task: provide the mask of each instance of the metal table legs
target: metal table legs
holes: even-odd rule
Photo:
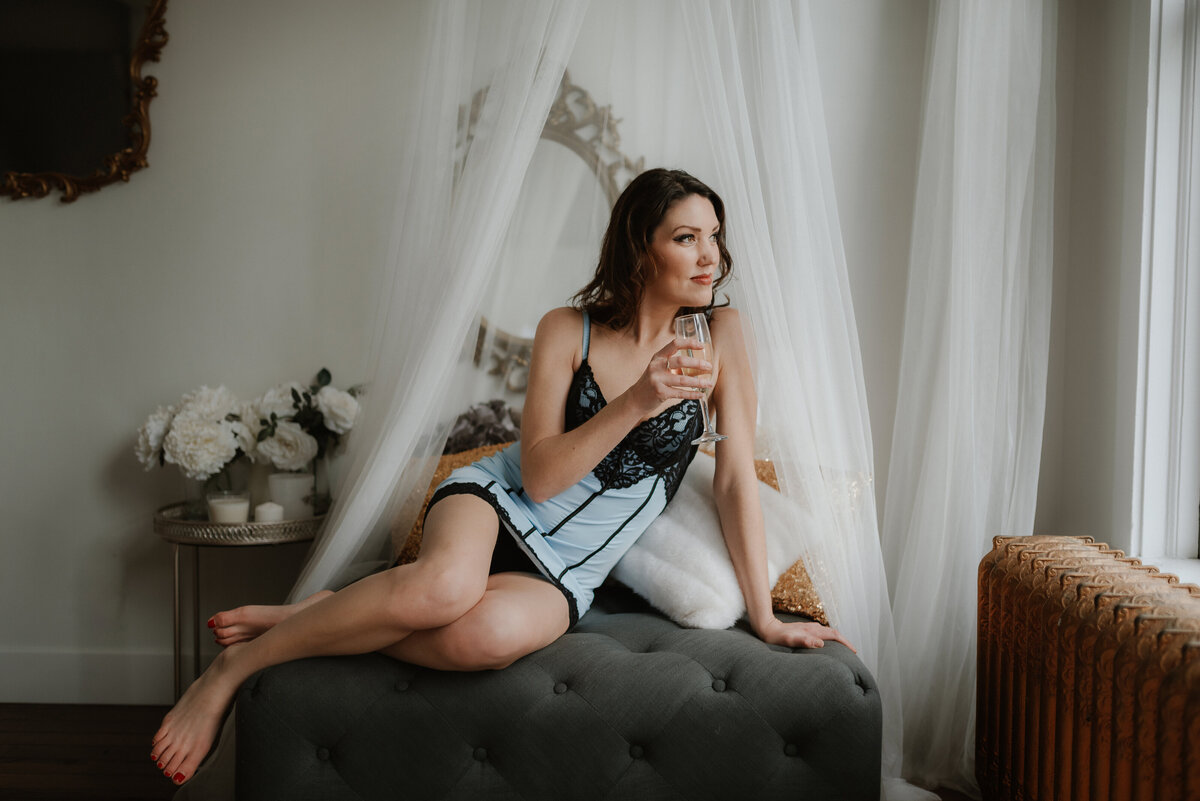
[[[174,683],[174,693],[176,702],[182,696],[181,605],[180,576],[180,543],[173,543],[173,579],[174,583],[173,612]],[[199,548],[192,545],[193,557],[192,584],[192,600],[191,611],[193,618],[197,618],[199,613]],[[193,620],[193,662],[192,681],[200,675],[200,626],[198,620]]]

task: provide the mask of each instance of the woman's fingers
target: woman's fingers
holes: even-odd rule
[[[823,638],[827,640],[832,640],[840,642],[852,651],[852,652],[857,653],[856,648],[839,632],[835,629],[827,627],[822,627],[826,630],[823,633]]]
[[[694,338],[677,338],[665,346],[655,355],[669,356],[680,350],[694,350],[703,351],[704,345],[702,341]]]
[[[793,647],[801,647],[816,648],[823,647],[826,641],[838,641],[857,654],[856,648],[836,629],[816,623],[799,622],[793,623],[781,623],[779,629],[782,633],[777,642]]]

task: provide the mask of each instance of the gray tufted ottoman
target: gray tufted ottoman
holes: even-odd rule
[[[620,587],[607,586],[598,591],[596,604],[569,635],[499,672],[449,673],[419,668],[378,655],[300,660],[263,671],[245,684],[237,700],[237,796],[242,801],[368,799],[857,799],[878,801],[880,788],[881,705],[874,679],[851,651],[834,642],[822,649],[798,650],[767,646],[741,627],[723,631],[681,629]]]

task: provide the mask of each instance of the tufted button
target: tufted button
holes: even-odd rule
[[[784,754],[791,757],[797,756],[799,749],[795,744],[789,743],[785,745]]]
[[[630,746],[629,753],[630,757],[634,759],[639,759],[643,757],[644,751],[641,745],[634,744]]]
[[[395,690],[399,692],[405,692],[409,687],[409,681],[401,679],[397,681],[395,685]]]
[[[726,688],[726,684],[724,680],[720,679],[715,679],[712,683],[712,687],[714,691],[719,692],[723,692]]]
[[[487,750],[483,747],[478,747],[474,749],[473,756],[476,761],[484,762],[487,758]]]
[[[567,690],[567,684],[560,682],[555,684],[553,689],[555,694],[564,694]]]
[[[326,748],[322,747],[317,750],[317,758],[322,761],[327,761],[330,756],[330,751]]]

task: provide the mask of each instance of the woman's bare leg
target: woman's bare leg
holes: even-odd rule
[[[521,657],[548,645],[565,633],[570,623],[569,604],[562,592],[545,580],[531,574],[503,573],[489,577],[487,590],[477,605],[464,616],[446,626],[416,632],[381,652],[396,659],[440,670],[475,670],[504,668]]]
[[[253,639],[299,611],[333,594],[330,590],[322,590],[294,604],[241,606],[235,609],[217,613],[209,620],[208,625],[213,632],[215,640],[219,645],[228,646]]]
[[[431,509],[426,522],[420,559],[413,563],[371,575],[293,614],[253,640],[228,647],[190,687],[167,716],[154,738],[151,756],[177,784],[191,777],[213,744],[222,717],[238,688],[247,678],[265,667],[309,656],[365,653],[380,650],[398,642],[414,631],[445,626],[467,613],[480,600],[486,589],[490,560],[499,525],[494,509],[484,500],[465,494],[448,497]]]

